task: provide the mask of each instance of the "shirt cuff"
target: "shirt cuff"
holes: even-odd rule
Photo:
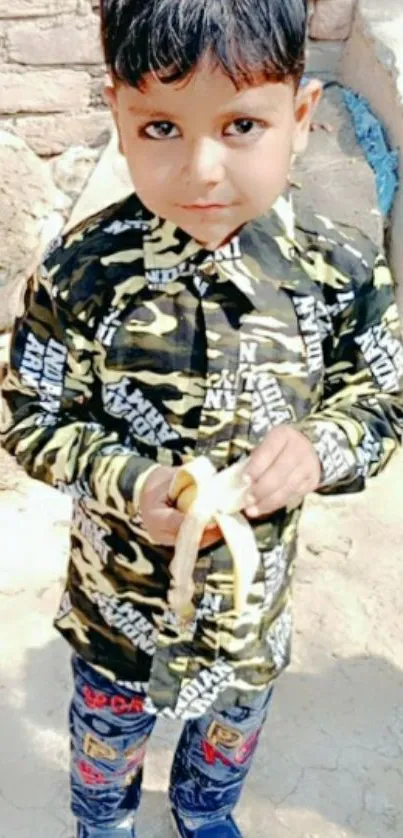
[[[300,427],[300,431],[310,440],[318,456],[321,466],[321,480],[318,491],[327,489],[342,483],[347,483],[355,477],[357,466],[356,459],[347,436],[337,424],[330,420],[310,419]]]

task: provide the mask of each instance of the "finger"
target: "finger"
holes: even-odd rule
[[[296,503],[296,499],[302,499],[313,489],[313,482],[311,477],[307,476],[306,469],[295,470],[284,483],[280,485],[269,495],[263,496],[260,501],[248,507],[246,511],[247,516],[251,518],[255,518],[272,513],[286,507],[291,503],[295,506],[300,505]]]
[[[249,518],[258,518],[263,516],[272,514],[277,511],[284,508],[296,508],[301,505],[304,498],[313,490],[312,481],[310,481],[300,485],[294,489],[291,485],[280,489],[274,493],[269,498],[254,506],[248,507],[246,513]]]
[[[287,446],[289,439],[288,427],[282,426],[271,431],[264,440],[252,453],[245,467],[245,474],[250,476],[254,482],[260,479],[263,473],[273,465],[283,450]]]
[[[170,508],[166,506],[162,506],[150,513],[143,515],[143,522],[152,539],[158,543],[167,543],[166,538],[171,536],[171,543],[175,542],[180,528],[184,520],[184,515],[174,508]],[[163,537],[164,541],[161,540]]]
[[[205,531],[202,540],[200,544],[200,550],[213,545],[218,542],[223,538],[221,530],[218,528],[214,531]]]
[[[176,543],[176,536],[169,532],[165,532],[160,534],[158,539],[153,539],[153,543],[166,547],[174,547]]]
[[[163,506],[158,512],[158,521],[161,529],[177,534],[186,516],[173,507]]]
[[[266,469],[258,481],[254,483],[252,489],[248,495],[248,504],[253,506],[258,505],[275,493],[289,482],[298,469],[296,462],[295,454],[288,448],[282,450],[277,459],[269,469]]]
[[[213,531],[219,529],[216,522],[214,521],[213,521],[207,525],[205,529],[206,532],[211,531]]]

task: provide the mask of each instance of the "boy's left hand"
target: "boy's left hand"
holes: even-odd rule
[[[251,455],[245,470],[252,481],[245,512],[251,519],[266,515],[285,507],[298,505],[306,495],[318,489],[321,479],[321,463],[312,444],[304,434],[291,426],[282,425],[273,429]]]

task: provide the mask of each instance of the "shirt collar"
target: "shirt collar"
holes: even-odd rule
[[[161,289],[174,284],[184,275],[198,272],[207,275],[213,272],[218,276],[218,281],[231,281],[248,299],[255,309],[262,310],[267,306],[269,288],[279,290],[283,285],[295,287],[296,273],[301,277],[301,269],[295,262],[296,243],[295,238],[295,218],[291,194],[279,197],[268,213],[250,222],[226,245],[213,252],[206,249],[173,223],[153,216],[144,239],[144,257],[146,280],[151,288]]]

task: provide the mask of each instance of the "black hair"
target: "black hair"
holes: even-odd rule
[[[292,79],[298,82],[304,70],[307,17],[307,0],[101,0],[102,36],[106,62],[110,71],[115,78],[137,88],[141,88],[147,75],[151,73],[163,82],[168,83],[184,79],[192,73],[205,55],[209,54],[238,88],[254,82],[256,77],[276,81]]]

